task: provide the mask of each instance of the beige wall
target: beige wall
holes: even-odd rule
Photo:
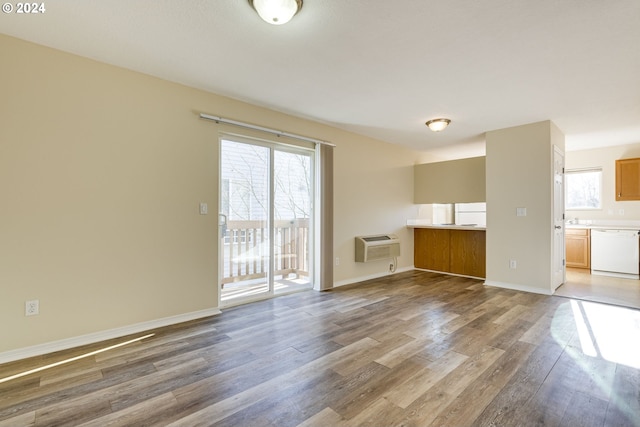
[[[527,125],[487,132],[486,184],[487,188],[487,284],[547,294],[551,293],[553,233],[553,144],[557,145],[564,151],[564,137],[553,123],[546,121]],[[515,215],[518,207],[527,208],[527,216],[521,217]],[[517,260],[517,269],[510,269],[509,260]]]
[[[486,198],[485,172],[485,156],[464,159],[414,165],[414,202],[418,204],[451,203],[484,202]]]
[[[335,257],[339,259],[339,265],[334,266],[334,279],[338,285],[352,282],[356,279],[364,279],[379,275],[389,270],[389,261],[385,260],[366,263],[355,263],[355,236],[387,233],[396,234],[401,240],[401,255],[398,260],[400,269],[413,266],[413,229],[406,229],[406,221],[417,216],[417,206],[413,204],[413,165],[414,153],[389,144],[369,141],[353,134],[350,139],[344,141],[335,151],[335,167],[334,239]]]
[[[627,145],[566,152],[565,169],[573,169],[601,167],[603,172],[602,203],[602,209],[596,210],[570,210],[566,212],[568,218],[577,218],[581,220],[621,221],[633,220],[640,221],[640,201],[631,201],[615,202],[615,161],[619,159],[640,157],[640,143]],[[621,208],[624,212],[621,216]]]
[[[336,282],[349,282],[365,276],[385,274],[389,263],[354,264],[353,236],[393,231],[403,238],[400,269],[412,266],[413,242],[403,224],[414,215],[412,169],[417,153],[312,122],[0,35],[0,51],[5,59],[0,70],[1,99],[0,104],[0,315],[0,353],[59,340],[217,307],[217,131],[217,127],[196,117],[202,111],[335,142],[335,253],[342,263],[334,269]],[[24,317],[24,302],[30,299],[40,299],[40,316]],[[199,202],[208,202],[210,215],[198,215]]]

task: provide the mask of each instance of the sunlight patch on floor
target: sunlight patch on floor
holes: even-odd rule
[[[571,306],[583,353],[590,356],[602,358],[609,361],[640,369],[640,311],[609,305],[572,300]]]

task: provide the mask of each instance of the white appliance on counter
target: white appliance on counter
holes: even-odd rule
[[[486,202],[480,202],[476,203],[455,203],[455,225],[476,225],[482,227],[486,227]]]
[[[593,228],[591,231],[591,273],[595,274],[634,279],[640,279],[640,231],[637,229],[601,229]]]

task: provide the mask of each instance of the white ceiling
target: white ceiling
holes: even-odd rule
[[[58,0],[45,2],[46,13],[38,15],[1,14],[0,32],[12,36],[320,122],[382,140],[436,153],[444,158],[483,154],[483,132],[550,119],[566,134],[567,150],[640,142],[640,0],[396,0],[305,0],[301,12],[287,25],[275,26],[262,22],[246,0]],[[434,134],[423,125],[427,119],[444,116],[453,120],[446,131]]]

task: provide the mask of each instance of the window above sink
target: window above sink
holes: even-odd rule
[[[590,168],[586,169],[565,170],[565,210],[589,210],[602,209],[602,168]]]

